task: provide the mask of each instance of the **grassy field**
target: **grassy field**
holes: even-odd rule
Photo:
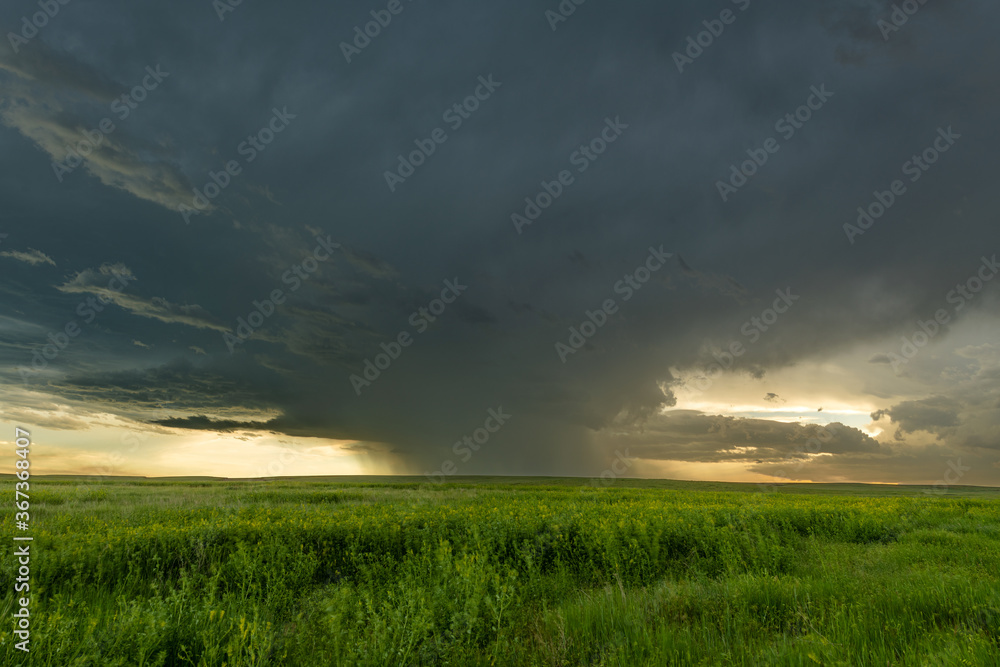
[[[32,477],[31,654],[15,650],[9,625],[0,636],[2,665],[402,665],[1000,665],[1000,491],[956,486],[941,496],[920,487],[848,485],[786,485],[766,494],[753,485],[621,480],[608,487],[551,478],[455,478],[442,486],[411,478],[311,478],[291,480],[87,480]],[[4,618],[15,611],[13,584],[17,565],[10,548],[2,562]],[[4,509],[4,526],[12,526],[13,512]]]

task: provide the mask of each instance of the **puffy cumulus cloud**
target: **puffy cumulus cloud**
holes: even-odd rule
[[[16,250],[0,252],[0,257],[7,257],[19,261],[33,265],[46,264],[56,266],[55,261],[50,257],[42,252],[35,249],[30,248],[26,251],[20,251]]]

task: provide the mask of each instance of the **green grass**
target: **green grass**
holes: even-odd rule
[[[0,635],[0,663],[8,665],[762,665],[1000,665],[1000,491],[957,486],[944,495],[925,493],[926,487],[782,484],[775,493],[760,493],[756,485],[620,480],[609,488],[554,478],[459,478],[440,486],[413,478],[305,478],[294,480],[106,480],[42,477],[32,479],[31,654],[15,650],[9,628]],[[7,619],[14,610],[14,560],[9,556],[0,563],[4,584],[0,606]]]

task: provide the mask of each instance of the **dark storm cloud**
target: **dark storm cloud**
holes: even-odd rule
[[[958,425],[960,405],[956,400],[943,396],[936,396],[931,398],[915,401],[907,401],[896,405],[885,412],[903,433],[912,433],[919,430],[944,435]]]
[[[209,3],[155,7],[110,1],[68,5],[23,53],[0,52],[2,150],[9,160],[0,193],[9,205],[0,221],[12,249],[36,248],[72,277],[46,282],[26,272],[50,268],[10,261],[18,272],[0,294],[7,311],[45,331],[66,321],[82,294],[97,294],[90,267],[125,265],[139,278],[57,362],[39,389],[133,414],[164,400],[177,412],[159,421],[183,429],[223,430],[263,423],[280,432],[383,443],[415,469],[436,466],[488,408],[502,405],[515,416],[467,472],[597,474],[609,439],[639,437],[645,454],[657,460],[767,461],[791,451],[809,427],[690,414],[660,421],[657,411],[675,404],[671,370],[703,363],[706,338],[722,346],[741,338],[740,325],[769,307],[776,289],[791,288],[802,300],[748,351],[737,371],[755,376],[911,331],[1000,239],[995,228],[998,195],[985,179],[1000,152],[995,126],[997,6],[984,2],[929,3],[886,42],[875,25],[892,3],[856,1],[835,6],[756,0],[681,74],[671,55],[730,3],[585,3],[553,33],[543,13],[558,3],[412,3],[348,65],[338,45],[369,19],[367,4],[294,2],[262,7],[244,3],[220,22]],[[156,63],[171,73],[79,169],[58,183],[50,162],[108,113],[110,99],[130,89]],[[852,245],[842,227],[901,175],[901,165],[950,125],[963,137]],[[726,203],[715,187],[821,84],[834,94]],[[982,408],[949,419],[946,404],[899,403],[887,413],[903,429],[948,429],[969,447],[988,447],[996,426]],[[607,299],[617,298],[618,311],[563,365],[553,348]],[[276,290],[288,297],[233,354],[221,337]],[[415,338],[359,397],[348,379],[406,330]],[[614,286],[641,266],[651,245],[678,255],[626,302]],[[393,193],[383,176],[438,128],[449,135]],[[469,289],[418,335],[408,318],[457,277]],[[519,236],[510,221],[566,169],[575,179]],[[345,247],[292,290],[285,273],[308,257],[321,233]],[[241,168],[188,226],[176,211],[235,161]],[[570,156],[601,133],[608,117],[629,126],[582,173]],[[443,117],[491,73],[501,86],[455,129]],[[814,465],[833,469],[839,457],[889,456],[857,431]],[[261,133],[276,107],[296,116],[251,162],[239,147]],[[8,379],[38,337],[17,334],[2,347]],[[974,383],[994,396],[1000,383],[984,366]],[[939,374],[922,394],[949,397],[950,384]],[[24,7],[5,6],[2,24],[16,24]],[[984,296],[968,309],[981,314],[994,302]],[[760,456],[733,455],[736,446],[759,448]]]
[[[113,82],[91,66],[67,54],[59,53],[38,40],[15,54],[5,40],[0,46],[0,69],[9,72],[0,104],[0,120],[32,141],[51,158],[53,179],[60,183],[82,164],[85,171],[97,177],[105,185],[120,188],[138,197],[175,209],[187,200],[187,181],[160,145],[132,134],[125,138],[128,118],[141,102],[117,99],[131,87]],[[140,69],[139,77],[148,81],[151,87],[143,88],[143,102],[158,84],[160,76],[152,77]],[[75,149],[79,164],[68,161]]]
[[[750,419],[705,415],[695,411],[673,410],[645,422],[641,432],[615,437],[614,442],[617,448],[628,447],[631,455],[642,459],[707,463],[728,462],[740,462],[756,464],[780,462],[788,459],[805,458],[805,444],[824,430],[820,426],[777,422],[760,419]],[[832,436],[820,446],[824,454],[839,455],[843,454],[878,453],[882,451],[878,442],[856,429],[834,423],[826,427]]]
[[[19,46],[16,54],[8,39],[0,42],[0,68],[14,75],[20,79],[58,88],[68,88],[96,101],[110,103],[121,88],[103,75],[79,60],[70,55],[56,51],[41,40],[36,40],[25,46]]]
[[[393,277],[397,274],[393,268],[373,255],[364,251],[348,249],[344,254],[350,262],[372,276],[378,278],[388,279]]]
[[[955,350],[954,357],[967,361],[967,366],[949,366],[948,395],[934,395],[924,399],[904,401],[873,414],[873,419],[887,419],[895,428],[894,436],[896,440],[905,441],[924,434],[931,436],[934,441],[946,443],[955,454],[977,457],[987,466],[997,462],[995,456],[1000,447],[1000,412],[997,397],[1000,386],[1000,344],[988,343],[983,345],[967,346]]]
[[[214,420],[203,415],[180,418],[168,418],[155,420],[151,423],[172,428],[204,430],[219,432],[254,431],[266,430],[274,432],[278,426],[273,419],[271,422],[243,422],[232,420]]]
[[[222,362],[215,367],[195,365],[186,361],[177,361],[153,368],[95,373],[84,376],[71,376],[51,384],[63,396],[101,406],[112,411],[115,406],[140,408],[164,405],[176,410],[187,411],[210,408],[220,413],[233,409],[249,410],[266,408],[274,396],[273,388],[270,396],[264,397],[255,386],[260,381],[253,378],[267,378],[269,373],[258,369],[239,367],[226,369]]]
[[[744,298],[747,292],[737,281],[730,276],[700,272],[692,268],[678,255],[678,262],[685,277],[689,278],[700,289],[715,291],[722,295],[730,297],[737,303],[741,304],[746,303]]]

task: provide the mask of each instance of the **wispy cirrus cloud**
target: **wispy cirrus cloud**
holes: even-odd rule
[[[0,66],[4,95],[0,100],[0,123],[18,131],[51,157],[53,164],[64,162],[70,149],[86,139],[85,131],[101,138],[87,155],[81,154],[82,168],[105,185],[124,190],[139,198],[177,211],[181,204],[190,204],[191,189],[188,181],[167,149],[160,143],[139,139],[120,130],[105,134],[95,130],[103,118],[117,119],[110,109],[110,103],[128,87],[113,82],[91,66],[68,55],[55,51],[40,41],[15,56],[5,41],[0,46]]]
[[[117,276],[122,276],[129,282],[137,280],[129,268],[122,264],[102,264],[98,269],[87,269],[78,273],[65,283],[55,288],[63,293],[83,293],[92,294],[116,305],[134,315],[173,324],[180,324],[202,329],[209,329],[227,332],[229,328],[220,322],[201,306],[196,304],[176,304],[159,297],[148,298],[123,289],[116,290],[110,283]]]
[[[18,251],[16,250],[0,252],[0,257],[5,257],[13,259],[33,265],[49,264],[56,267],[55,261],[45,253],[29,247],[27,251]]]

